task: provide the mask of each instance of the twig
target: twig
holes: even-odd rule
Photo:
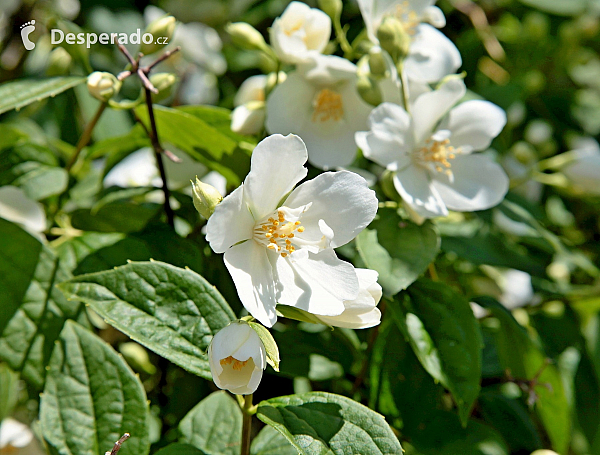
[[[489,24],[484,10],[477,4],[470,0],[453,0],[452,5],[459,11],[468,16],[488,53],[494,60],[499,61],[505,60],[506,56],[504,49],[494,34]]]
[[[86,126],[84,131],[81,136],[77,144],[74,152],[70,158],[66,166],[66,167],[68,173],[77,160],[79,156],[81,151],[88,143],[91,137],[92,132],[94,128],[99,120],[102,114],[107,106],[107,102],[101,102],[99,107],[94,116]]]
[[[106,452],[106,454],[104,455],[117,455],[120,449],[122,444],[128,439],[130,438],[130,434],[129,433],[125,433],[114,445],[112,450],[110,452]]]

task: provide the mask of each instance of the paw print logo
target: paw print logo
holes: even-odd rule
[[[20,27],[21,31],[21,35],[24,46],[27,50],[31,50],[35,48],[35,44],[29,39],[29,35],[35,30],[35,20],[30,20],[32,21],[27,22]]]

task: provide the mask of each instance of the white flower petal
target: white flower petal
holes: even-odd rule
[[[0,188],[0,217],[20,225],[29,232],[36,233],[43,232],[46,228],[46,218],[43,205],[38,202],[28,198],[20,188],[13,186],[5,186]]]
[[[255,222],[244,200],[244,186],[243,184],[225,197],[221,203],[217,205],[213,214],[208,220],[206,228],[206,239],[215,253],[223,253],[234,244],[252,238],[254,224]]]
[[[241,301],[248,312],[265,326],[270,327],[276,322],[277,318],[275,310],[276,305],[274,284],[271,265],[268,259],[266,249],[254,241],[250,240],[234,246],[225,252],[224,259],[225,264],[234,282]]]
[[[359,289],[358,279],[353,266],[349,263],[338,259],[332,247],[315,254],[309,252],[307,256],[296,259],[292,258],[290,263],[295,272],[303,279],[312,286],[315,283],[322,287],[335,298],[341,300],[352,300],[358,295]],[[311,310],[315,314],[335,315],[341,313],[344,309],[343,305],[328,305],[325,301],[320,306]]]
[[[265,90],[267,83],[267,75],[256,75],[248,78],[242,83],[234,98],[234,106],[238,106],[253,101],[265,101]]]
[[[13,418],[8,417],[0,422],[0,449],[10,446],[17,448],[29,446],[33,439],[33,434],[29,427]],[[12,453],[11,449],[7,449],[7,453]]]
[[[413,106],[412,110],[415,140],[416,144],[422,143],[431,136],[436,125],[442,118],[466,93],[466,88],[464,82],[459,79],[451,79],[445,83],[438,89],[424,94],[417,98]]]
[[[330,55],[324,55],[312,52],[304,63],[298,65],[298,72],[307,80],[316,84],[328,85],[337,83],[343,80],[353,79],[357,72],[357,66],[353,63],[346,59],[338,56]]]
[[[440,127],[451,131],[450,144],[456,148],[461,147],[464,153],[468,153],[472,150],[478,151],[488,148],[493,138],[499,135],[506,123],[506,114],[501,108],[487,101],[477,100],[472,100],[465,102],[450,110],[448,117],[443,120]]]
[[[383,103],[372,111],[369,117],[369,125],[372,131],[355,133],[355,140],[365,156],[379,164],[386,167],[395,162],[397,167],[402,168],[411,162],[409,152],[413,147],[412,134],[410,127],[410,117],[402,107],[391,103]]]
[[[444,14],[440,8],[436,6],[429,6],[423,10],[423,21],[427,22],[437,28],[443,28],[446,24],[446,20]]]
[[[254,149],[251,160],[251,169],[244,182],[244,197],[255,219],[259,220],[276,209],[282,198],[287,194],[306,176],[308,171],[304,166],[308,157],[306,147],[301,138],[291,134],[285,137],[279,134],[274,134],[261,141]]]
[[[251,135],[259,133],[263,128],[266,115],[266,111],[264,107],[257,107],[244,104],[235,108],[231,114],[231,130],[239,134]]]
[[[509,180],[501,166],[484,155],[457,155],[455,159],[451,161],[451,170],[453,174],[453,183],[444,173],[436,173],[432,185],[439,193],[446,206],[451,210],[462,211],[471,211],[482,210],[493,207],[502,201],[508,190]]]
[[[572,180],[574,185],[582,191],[589,194],[596,195],[600,195],[600,150],[596,148],[597,144],[586,144],[586,148],[573,151],[576,157],[575,161],[565,167],[562,171],[568,178]]]
[[[266,128],[269,133],[278,133],[282,134],[297,133],[303,129],[305,123],[310,122],[310,118],[312,114],[312,101],[318,89],[308,82],[297,72],[290,73],[286,80],[275,87],[269,96],[266,104],[267,108]]]
[[[310,278],[304,279],[301,272],[296,271],[294,267],[292,258],[283,258],[278,255],[271,255],[274,272],[278,285],[277,302],[281,304],[295,307],[313,314],[338,314],[342,312],[344,308],[343,301],[336,296],[329,292],[329,288],[325,288]],[[293,257],[302,255],[294,253]]]
[[[323,220],[334,231],[334,236],[331,246],[335,248],[345,244],[354,238],[373,220],[377,211],[378,203],[375,192],[368,188],[367,183],[362,177],[354,173],[346,171],[326,172],[304,183],[296,188],[285,201],[284,205],[291,208],[299,207],[312,202],[312,206],[302,215],[302,223],[306,229],[302,234],[302,238],[317,241],[323,235],[318,227],[319,220]]]
[[[425,218],[430,218],[438,216],[447,216],[448,212],[438,192],[432,185],[427,171],[414,166],[410,166],[397,172],[393,180],[396,189],[404,201],[419,215]]]
[[[460,53],[456,47],[445,35],[429,24],[421,24],[417,26],[415,35],[409,49],[409,54],[404,62],[406,73],[409,78],[425,81],[431,83],[439,81],[444,77],[455,72],[462,65],[462,61]]]

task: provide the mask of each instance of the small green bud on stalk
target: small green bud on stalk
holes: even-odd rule
[[[385,59],[380,49],[378,48],[371,48],[368,55],[368,62],[371,74],[378,77],[385,77],[387,71],[387,67]]]
[[[146,28],[144,33],[150,33],[153,37],[153,41],[148,44],[141,42],[140,50],[144,55],[148,55],[157,52],[169,43],[173,35],[176,24],[176,19],[172,16],[164,16],[150,23]]]
[[[209,219],[218,204],[222,201],[223,197],[217,189],[210,185],[201,181],[196,176],[196,182],[192,182],[193,190],[193,202],[195,207],[202,217]]]
[[[47,76],[55,76],[64,75],[68,73],[69,67],[73,60],[71,56],[63,47],[58,47],[49,53],[49,61],[46,73]]]
[[[107,101],[119,92],[122,83],[112,74],[105,72],[93,72],[88,76],[87,83],[87,87],[90,94],[100,101]]]
[[[157,73],[151,75],[149,79],[153,86],[158,90],[158,94],[153,95],[153,102],[159,102],[168,98],[172,93],[174,84],[176,83],[177,79],[176,75],[169,73]]]
[[[396,64],[402,61],[407,56],[409,49],[411,39],[409,34],[406,31],[402,23],[397,19],[391,16],[387,16],[382,23],[377,31],[377,37],[380,42],[381,48],[388,52]]]
[[[324,12],[334,21],[339,21],[341,14],[343,5],[341,0],[319,0],[318,3],[320,9]]]
[[[265,41],[261,33],[249,24],[242,22],[238,22],[236,23],[230,23],[225,26],[225,30],[231,37],[234,44],[241,48],[249,50],[259,50],[270,54],[271,50]]]
[[[381,90],[376,80],[368,76],[358,76],[356,86],[359,94],[363,100],[373,106],[378,106],[383,101]]]

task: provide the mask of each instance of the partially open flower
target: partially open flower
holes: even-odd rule
[[[106,101],[108,100],[118,93],[121,87],[121,83],[115,76],[110,73],[104,72],[93,72],[88,76],[87,85],[89,93],[100,101]]]
[[[266,350],[257,333],[246,323],[242,321],[236,321],[224,328],[215,335],[208,349],[208,356],[213,380],[218,387],[239,395],[247,395],[255,392],[261,380],[263,371],[266,367]]]

